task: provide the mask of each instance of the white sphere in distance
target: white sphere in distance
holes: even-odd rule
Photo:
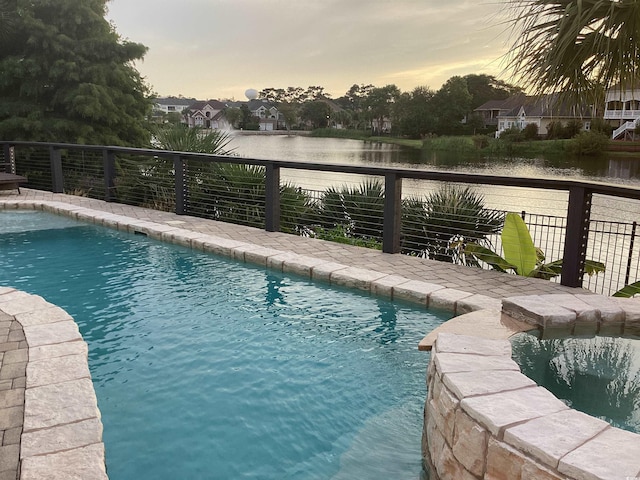
[[[258,95],[258,91],[255,89],[247,89],[245,92],[245,96],[250,100],[252,100],[257,99]]]

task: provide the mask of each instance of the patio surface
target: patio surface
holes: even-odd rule
[[[259,229],[114,203],[63,194],[56,194],[23,188],[20,195],[8,192],[0,194],[0,208],[14,208],[16,202],[43,201],[53,201],[127,217],[140,221],[148,221],[172,227],[320,260],[358,269],[426,283],[449,290],[442,290],[453,295],[448,299],[442,299],[455,302],[456,292],[485,297],[498,301],[506,297],[522,295],[541,295],[555,293],[589,293],[585,290],[566,287],[545,280],[521,277],[396,254],[385,254],[380,251],[276,232],[268,232]],[[22,423],[17,421],[24,415],[24,371],[26,351],[22,330],[12,318],[0,312],[0,378],[0,480],[17,479],[19,474],[19,434],[22,430]]]

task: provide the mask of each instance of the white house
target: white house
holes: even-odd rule
[[[539,135],[547,135],[550,122],[558,122],[565,123],[571,120],[578,120],[582,122],[584,130],[590,130],[592,116],[590,108],[583,106],[573,106],[560,101],[556,94],[537,96],[528,96],[522,93],[504,100],[502,105],[492,104],[490,111],[496,114],[497,124],[496,138],[502,131],[512,128],[524,129],[529,124],[537,125]],[[482,105],[475,110],[484,113]]]
[[[613,139],[622,138],[628,138],[640,123],[640,88],[626,89],[622,89],[618,84],[606,91],[605,104],[604,119],[609,121],[618,125],[612,136]]]
[[[174,112],[181,113],[187,108],[195,102],[196,102],[196,98],[172,97],[160,97],[155,100],[154,109],[156,111],[168,114]]]
[[[207,129],[229,129],[230,127],[229,123],[224,116],[224,110],[228,105],[217,100],[209,100],[207,101],[197,101],[193,103],[188,107],[187,122],[189,127],[199,127]]]

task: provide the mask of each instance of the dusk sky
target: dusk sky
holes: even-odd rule
[[[503,24],[506,2],[452,0],[110,0],[108,17],[123,38],[146,45],[149,49],[145,59],[135,65],[156,93],[162,96],[179,95],[201,99],[220,98],[245,99],[244,92],[249,89],[321,86],[335,98],[343,95],[353,84],[396,85],[403,91],[409,91],[418,85],[438,89],[450,76],[477,73],[491,74],[506,80],[501,59],[508,47],[507,27]]]

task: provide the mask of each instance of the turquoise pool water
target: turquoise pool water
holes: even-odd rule
[[[613,425],[640,434],[640,337],[606,337],[547,339],[539,340],[536,335],[525,333],[512,338],[513,354],[514,359],[520,366],[523,373],[540,385],[545,387],[570,406],[575,409],[607,421]]]
[[[395,303],[345,290],[333,289],[297,277],[235,263],[222,258],[38,212],[0,212],[0,284],[40,295],[67,310],[76,320],[89,346],[89,362],[103,419],[108,472],[112,480],[205,478],[226,479],[416,479],[420,474],[420,441],[428,355],[417,351],[417,343],[430,330],[447,318],[406,304]]]

